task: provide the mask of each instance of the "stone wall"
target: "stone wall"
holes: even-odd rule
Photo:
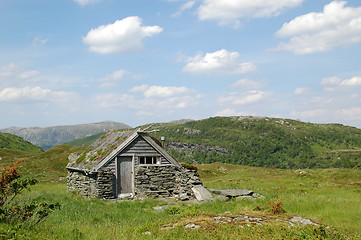
[[[67,179],[68,187],[68,191],[74,191],[81,195],[85,196],[86,197],[95,197],[97,194],[96,180],[97,176],[94,174],[90,175],[87,175],[83,172],[73,171],[68,171]]]
[[[175,197],[181,200],[193,199],[194,195],[191,189],[193,186],[202,184],[196,171],[197,170],[187,169],[182,167],[172,166],[135,166],[135,191],[136,197],[142,198],[149,197],[153,198],[162,197]]]
[[[137,165],[135,168],[134,182],[135,192],[135,198],[147,198],[170,197],[175,197],[181,200],[193,199],[194,195],[191,189],[193,186],[202,184],[196,170],[170,165],[159,165],[145,166]],[[109,170],[100,171],[96,174],[90,174],[88,175],[83,172],[69,170],[67,179],[68,181],[68,191],[74,191],[86,197],[95,197],[105,199],[116,198],[116,176]]]
[[[115,198],[116,194],[116,178],[114,174],[113,174],[111,170],[103,170],[105,171],[100,171],[97,176],[96,189],[97,187],[97,196],[95,197],[106,199],[110,199]]]
[[[115,176],[109,171],[102,171],[97,174],[88,174],[88,175],[83,172],[75,171],[68,171],[67,181],[68,183],[68,191],[74,191],[81,195],[85,197],[95,197],[109,199],[115,197]]]

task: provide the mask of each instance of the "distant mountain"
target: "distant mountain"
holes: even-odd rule
[[[0,132],[0,149],[10,149],[17,150],[34,153],[39,153],[43,151],[39,146],[36,146],[27,141],[22,138],[21,137],[6,133],[4,133]]]
[[[57,126],[41,128],[39,127],[31,127],[27,128],[13,127],[2,129],[0,129],[0,132],[8,133],[13,134],[19,136],[32,143],[39,146],[45,150],[53,147],[73,140],[90,136],[99,133],[111,130],[117,130],[121,129],[132,128],[130,126],[123,123],[108,121],[104,121],[102,122],[85,124],[71,125]]]

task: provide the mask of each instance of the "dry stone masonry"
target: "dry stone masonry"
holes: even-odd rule
[[[202,184],[196,171],[196,170],[175,166],[136,166],[135,173],[135,190],[136,194],[140,197],[149,197],[153,198],[162,197],[176,197],[181,200],[186,200],[194,197],[191,189],[193,186]]]
[[[175,197],[180,200],[185,200],[194,199],[194,195],[192,189],[194,186],[198,186],[202,184],[196,169],[188,169],[183,167],[173,166],[136,166],[134,179],[135,193],[135,198],[152,198]],[[87,175],[83,172],[73,171],[68,172],[68,190],[77,192],[77,193],[86,197],[95,197],[105,199],[109,199],[116,198],[116,181],[115,174],[110,171],[102,171],[96,174],[92,174]]]

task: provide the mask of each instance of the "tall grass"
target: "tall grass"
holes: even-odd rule
[[[341,229],[346,232],[361,234],[361,171],[356,169],[318,169],[296,170],[287,170],[247,167],[215,163],[215,164],[197,166],[204,180],[204,184],[212,188],[219,188],[223,189],[232,188],[240,188],[253,190],[265,196],[267,200],[274,199],[280,199],[284,202],[284,207],[287,213],[301,215]]]
[[[33,187],[31,191],[23,195],[18,201],[34,199],[61,203],[61,209],[54,212],[43,222],[30,229],[23,228],[14,230],[8,225],[0,225],[3,231],[15,231],[14,239],[110,239],[263,239],[361,239],[361,232],[360,221],[361,211],[360,170],[339,170],[335,169],[321,170],[309,170],[297,171],[247,167],[216,163],[197,166],[204,184],[208,187],[220,189],[237,188],[250,189],[265,196],[267,199],[247,200],[217,201],[195,205],[189,205],[185,203],[171,203],[174,207],[164,211],[155,211],[153,207],[170,203],[150,199],[141,201],[124,201],[120,202],[96,199],[86,199],[76,194],[67,192],[65,183],[42,183]],[[324,224],[331,228],[315,227],[290,227],[284,224],[266,224],[262,226],[240,226],[236,224],[216,224],[209,220],[209,216],[222,215],[226,214],[235,216],[245,214],[275,218],[286,219],[294,215],[306,217]],[[275,215],[268,211],[268,202],[277,201],[282,201],[286,214]],[[184,224],[196,222],[204,227],[196,229],[185,229]],[[260,208],[262,211],[253,211]]]

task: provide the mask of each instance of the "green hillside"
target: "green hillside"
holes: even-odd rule
[[[11,134],[5,133],[0,132],[0,149],[11,149],[18,150],[35,153],[38,153],[44,151],[38,146],[34,145],[20,137],[16,136]]]
[[[299,168],[319,168],[338,167],[353,168],[361,165],[361,129],[337,124],[315,124],[286,119],[253,117],[215,117],[207,119],[179,124],[154,124],[148,130],[160,130],[152,133],[157,137],[165,136],[167,149],[179,160],[190,163],[205,163],[220,162],[244,165],[294,169]]]
[[[60,145],[58,146],[43,152],[34,153],[28,152],[12,149],[0,149],[0,170],[7,166],[11,166],[19,159],[23,159],[26,161],[20,164],[20,169],[22,174],[28,177],[35,177],[38,181],[53,182],[59,182],[57,181],[65,182],[67,172],[65,168],[68,162],[67,158],[70,153],[79,151],[80,152],[85,149],[82,147],[74,147],[67,145]]]
[[[361,129],[339,124],[316,124],[287,119],[260,117],[215,117],[197,121],[183,121],[167,123],[154,123],[139,127],[151,132],[157,138],[166,137],[166,149],[180,161],[193,164],[219,162],[243,165],[290,169],[307,168],[361,168]],[[82,139],[69,143],[74,146],[88,145],[102,135],[96,135]]]

